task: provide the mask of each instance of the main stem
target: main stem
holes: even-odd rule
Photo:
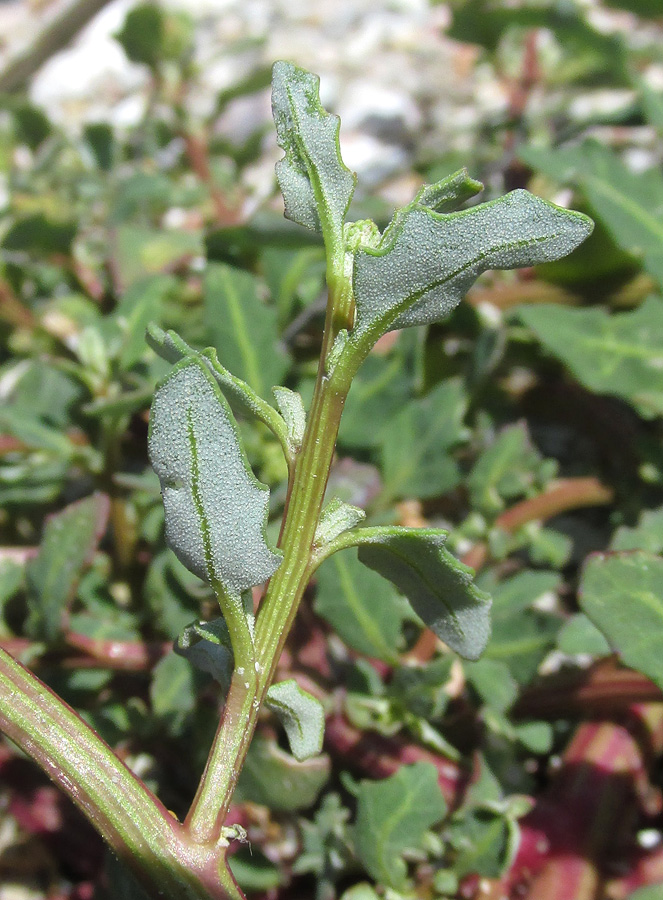
[[[75,712],[35,676],[4,651],[0,649],[0,729],[41,766],[78,806],[115,852],[133,871],[152,897],[169,897],[181,900],[228,900],[234,887],[224,866],[221,848],[196,845],[182,825]]]
[[[281,565],[271,580],[260,608],[255,631],[255,672],[239,674],[235,671],[221,722],[197,794],[185,823],[197,841],[218,840],[238,777],[256,725],[260,707],[272,681],[279,658],[309,579],[313,544],[324,497],[343,408],[355,367],[351,364],[339,365],[331,372],[327,372],[329,352],[340,327],[349,327],[352,303],[350,280],[336,268],[335,277],[329,277],[330,291],[323,343],[314,393],[304,438],[292,475],[279,545],[283,553]]]

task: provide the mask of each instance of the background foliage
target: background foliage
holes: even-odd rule
[[[252,896],[356,900],[498,896],[581,899],[662,897],[660,757],[663,752],[663,569],[663,459],[660,416],[663,412],[663,47],[658,0],[616,0],[605,5],[623,12],[618,31],[599,28],[583,3],[470,1],[452,6],[448,36],[478,45],[478,64],[511,94],[507,112],[477,116],[469,152],[421,149],[415,178],[433,182],[463,164],[488,185],[485,200],[518,186],[592,214],[598,225],[590,240],[565,261],[523,272],[484,276],[445,324],[389,335],[370,356],[352,387],[332,475],[333,492],[367,511],[368,522],[449,527],[451,550],[480,573],[478,585],[494,597],[492,639],[479,662],[461,662],[431,638],[392,586],[343,550],[319,569],[280,669],[322,699],[328,716],[324,755],[299,763],[290,754],[276,719],[266,712],[240,782],[232,819],[249,831],[232,864],[239,880]],[[168,369],[144,343],[148,323],[175,329],[194,347],[215,346],[221,362],[264,397],[277,382],[310,396],[324,312],[324,257],[320,243],[284,219],[276,202],[244,217],[245,168],[261,156],[264,122],[239,146],[216,137],[215,125],[234,96],[264,90],[267,74],[259,72],[220,97],[209,120],[193,117],[188,104],[196,83],[195,31],[186,16],[148,4],[134,8],[117,37],[128,57],[151,73],[151,101],[143,121],[131,130],[94,122],[73,138],[19,94],[1,99],[0,163],[10,191],[0,218],[0,641],[68,700],[150,782],[176,814],[191,800],[217,722],[221,688],[170,648],[189,623],[214,615],[209,591],[165,549],[158,481],[147,462],[147,412],[156,382]],[[0,880],[40,898],[134,897],[140,894],[73,810],[27,762],[2,744],[0,766],[4,797]],[[286,474],[280,448],[265,427],[242,421],[242,436],[257,477],[271,487],[270,528],[277,531]],[[385,225],[392,209],[381,196],[357,199],[354,219],[367,209]],[[32,851],[27,871],[15,862],[27,845]],[[612,104],[583,101],[610,89]]]

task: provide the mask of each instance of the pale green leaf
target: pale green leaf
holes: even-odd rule
[[[326,755],[319,755],[301,762],[279,748],[276,743],[258,735],[252,742],[239,779],[235,802],[249,801],[270,807],[272,810],[288,812],[309,807],[315,802],[330,775],[330,761]]]
[[[344,532],[353,528],[365,519],[366,515],[362,509],[347,503],[334,496],[324,507],[321,512],[314,539],[314,545],[315,549],[323,547]]]
[[[192,668],[186,660],[173,653],[169,653],[158,662],[153,671],[150,687],[150,697],[153,713],[165,721],[170,732],[175,735],[180,734],[188,717],[194,710],[196,703],[196,693]]]
[[[175,652],[184,657],[193,665],[209,674],[220,683],[224,692],[228,690],[232,674],[234,660],[230,634],[224,619],[220,617],[210,622],[198,621],[186,626],[178,637],[174,647]]]
[[[256,393],[247,383],[234,375],[222,366],[218,360],[216,350],[209,348],[203,351],[198,351],[192,348],[173,331],[164,332],[155,325],[150,325],[147,330],[147,340],[151,347],[165,360],[174,364],[186,358],[192,357],[202,360],[214,377],[231,407],[236,413],[252,416],[267,425],[281,443],[287,459],[292,460],[294,450],[290,443],[289,428],[286,423],[276,410]]]
[[[286,425],[290,446],[295,450],[300,450],[303,441],[306,425],[306,414],[301,395],[297,392],[281,386],[274,386],[272,390],[280,412]]]
[[[402,856],[405,850],[419,850],[426,831],[441,820],[446,815],[446,804],[439,786],[437,772],[433,764],[421,762],[411,766],[402,766],[394,775],[379,781],[362,781],[359,786],[357,801],[357,818],[355,828],[355,843],[358,857],[369,874],[379,883],[398,890],[407,885],[407,868]]]
[[[205,317],[209,333],[224,367],[244,381],[258,394],[264,397],[270,393],[272,386],[281,382],[287,366],[287,357],[279,345],[276,309],[262,301],[260,296],[258,279],[250,273],[222,263],[210,263],[207,267],[204,278]]]
[[[238,599],[242,592],[270,577],[279,565],[280,557],[266,544],[265,529],[269,491],[253,475],[240,443],[237,426],[227,403],[208,367],[200,359],[190,358],[178,363],[156,390],[150,419],[149,451],[152,464],[160,480],[165,510],[167,543],[186,567],[199,576]]]
[[[356,176],[344,165],[340,155],[339,138],[340,119],[324,110],[320,103],[318,77],[287,62],[278,61],[273,68],[272,95],[272,107],[279,145],[285,152],[284,158],[276,164],[276,172],[285,203],[286,216],[294,221],[311,229],[322,231],[326,241],[339,242],[342,235],[342,224],[354,190]]]
[[[612,648],[618,652],[625,663],[653,680],[659,687],[663,687],[663,560],[660,556],[641,551],[607,554],[596,554],[590,557],[584,569],[580,589],[580,604],[583,611],[606,637]]]
[[[121,351],[119,357],[119,364],[122,369],[129,369],[139,361],[145,352],[145,331],[150,321],[161,319],[162,308],[167,295],[172,292],[176,282],[171,276],[156,276],[136,283],[123,294],[114,311],[113,318],[118,324],[123,334]]]
[[[633,312],[610,314],[601,308],[570,309],[551,304],[520,308],[517,314],[527,326],[532,329],[543,346],[561,360],[581,383],[593,392],[618,396],[631,403],[644,418],[652,418],[663,414],[663,300],[652,296]]]
[[[391,226],[387,228],[378,249],[363,248],[355,255],[354,282],[357,316],[351,339],[364,348],[373,344],[381,334],[389,330],[440,321],[458,304],[478,275],[490,268],[510,269],[557,259],[569,253],[589,235],[593,225],[586,216],[557,207],[521,189],[499,199],[456,213],[436,213],[417,199],[397,213]]]
[[[663,552],[663,507],[653,510],[647,510],[643,512],[636,526],[631,528],[625,526],[618,528],[613,537],[610,548],[618,551],[639,549],[659,554]]]
[[[300,762],[318,755],[322,750],[324,731],[324,712],[321,704],[316,698],[302,689],[293,678],[270,686],[265,703],[279,718],[287,734],[292,754]]]

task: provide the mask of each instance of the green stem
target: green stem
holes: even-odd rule
[[[206,841],[218,839],[247,750],[256,725],[261,704],[273,679],[279,658],[309,579],[313,544],[333,456],[342,411],[355,369],[354,358],[348,358],[343,365],[338,364],[331,373],[327,373],[327,358],[334,339],[341,327],[347,327],[352,310],[352,295],[349,281],[341,275],[331,282],[325,333],[315,389],[303,443],[293,471],[280,541],[284,559],[271,580],[258,614],[255,633],[255,672],[252,678],[234,675],[223,716],[197,793],[186,821],[196,840]]]
[[[228,900],[241,897],[225,865],[225,845],[195,845],[187,831],[85,722],[33,674],[4,651],[0,649],[0,729],[38,764],[81,810],[115,852],[134,872],[151,896],[177,898],[181,900]]]

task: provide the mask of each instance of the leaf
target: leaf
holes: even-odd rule
[[[287,358],[278,345],[277,317],[276,310],[263,302],[258,293],[259,282],[249,273],[221,263],[210,263],[206,271],[204,281],[205,318],[209,333],[224,366],[244,381],[259,395],[266,396],[270,393],[272,386],[281,382],[287,365]]]
[[[462,382],[458,380],[449,380],[438,385],[425,396],[409,403],[386,424],[382,432],[383,442],[381,457],[385,491],[389,498],[396,499],[412,497],[423,498],[438,496],[454,488],[460,481],[460,469],[450,454],[452,448],[466,439],[467,431],[463,424],[468,401]]]
[[[663,414],[663,300],[651,296],[636,311],[611,314],[599,308],[569,309],[553,305],[522,307],[518,310],[518,316],[535,334],[544,347],[561,360],[584,386],[597,393],[616,395],[631,403],[644,418],[650,419]]]
[[[506,664],[500,661],[485,658],[475,662],[464,664],[463,669],[469,681],[477,692],[484,703],[499,712],[505,713],[515,701],[518,694],[518,687]]]
[[[150,418],[149,452],[152,465],[160,480],[165,510],[167,543],[187,568],[212,585],[219,585],[238,602],[242,592],[270,577],[279,565],[280,559],[266,544],[265,531],[269,491],[253,475],[240,443],[236,422],[214,378],[205,364],[198,359],[188,358],[179,363],[157,388]]]
[[[663,506],[655,510],[647,510],[643,512],[636,526],[632,528],[621,527],[616,530],[610,546],[612,550],[620,550],[618,551],[641,549],[653,553],[663,553]]]
[[[407,886],[407,870],[402,855],[406,850],[419,850],[426,831],[444,817],[447,810],[438,782],[437,769],[430,763],[419,762],[411,766],[402,766],[394,775],[379,781],[361,781],[357,798],[357,818],[355,828],[355,843],[358,857],[368,873],[380,883],[397,890]]]
[[[234,659],[230,635],[226,621],[221,617],[209,622],[198,621],[186,626],[178,637],[174,647],[175,652],[189,661],[192,665],[209,674],[221,685],[224,693],[228,691],[232,675]]]
[[[150,691],[152,710],[157,717],[165,721],[170,735],[181,735],[188,717],[196,707],[196,694],[192,668],[186,660],[173,653],[169,653],[160,660],[153,670]]]
[[[444,548],[449,533],[436,529],[413,529],[394,527],[357,529],[348,535],[358,547],[359,560],[392,582],[408,599],[414,610],[428,627],[455,652],[470,659],[476,659],[485,648],[490,632],[490,597],[473,584],[473,570],[463,565]]]
[[[403,642],[402,627],[405,612],[404,603],[391,585],[378,575],[359,563],[354,552],[337,552],[321,566],[317,573],[317,591],[315,601],[315,611],[331,625],[345,643],[358,652],[393,664],[398,661],[398,651]]]
[[[645,267],[663,285],[663,182],[657,170],[635,173],[611,150],[595,141],[586,141],[578,147],[548,150],[532,147],[524,148],[521,152],[522,159],[534,168],[543,171],[562,182],[576,184],[585,195],[592,209],[621,247],[638,257],[644,257]]]
[[[30,611],[29,628],[33,634],[52,640],[58,635],[84,569],[91,563],[93,555],[106,528],[110,507],[109,499],[106,494],[95,493],[89,497],[71,504],[48,519],[37,556],[29,562],[26,573]]]
[[[124,371],[133,367],[141,358],[145,352],[145,331],[151,321],[161,319],[162,309],[165,300],[177,284],[170,276],[157,276],[133,284],[123,295],[114,312],[114,318],[122,328],[123,334],[122,349],[119,356],[119,365]]]
[[[290,441],[290,428],[273,407],[259,396],[248,384],[232,374],[219,363],[216,352],[212,347],[200,352],[192,348],[173,331],[164,332],[155,325],[150,325],[147,330],[147,342],[163,359],[174,364],[184,359],[192,357],[198,359],[204,363],[214,377],[232,409],[236,412],[255,417],[269,427],[281,444],[287,459],[292,461],[295,451]]]
[[[516,190],[499,199],[456,213],[436,213],[417,199],[397,213],[376,249],[363,248],[356,253],[353,280],[357,314],[350,340],[363,348],[372,346],[381,335],[389,330],[441,321],[458,304],[478,275],[490,268],[515,268],[553,260],[568,254],[591,233],[592,223],[586,216],[557,207],[522,190]]]
[[[337,247],[342,239],[343,222],[354,191],[356,176],[344,165],[340,154],[339,139],[340,119],[327,113],[320,104],[318,77],[287,62],[279,61],[274,65],[272,83],[272,109],[276,128],[278,145],[285,151],[285,157],[276,164],[277,179],[284,197],[286,217],[312,230],[322,231],[326,241]]]
[[[512,675],[520,684],[528,684],[547,652],[554,644],[561,622],[558,617],[539,611],[534,605],[559,588],[560,578],[556,573],[543,571],[524,571],[498,584],[482,583],[482,587],[487,588],[492,596],[492,635],[484,655],[486,659],[503,661],[507,664]]]
[[[314,697],[302,689],[293,678],[273,685],[269,688],[265,702],[268,708],[278,716],[287,734],[292,754],[300,762],[321,754],[324,735],[324,712],[321,703]]]
[[[334,496],[322,509],[316,529],[314,541],[314,548],[322,548],[344,532],[353,528],[366,518],[366,513],[361,509],[345,502]]]
[[[290,445],[295,451],[300,449],[304,438],[306,423],[306,414],[301,395],[297,392],[281,386],[274,386],[272,390],[280,412],[286,425]]]
[[[330,762],[328,756],[320,755],[302,762],[297,761],[278,747],[274,741],[270,741],[258,735],[252,742],[239,779],[235,802],[249,801],[270,807],[272,810],[288,812],[309,807],[314,803],[328,780],[330,772]]]
[[[659,556],[642,551],[592,555],[584,567],[580,588],[580,607],[605,636],[612,647],[619,653],[625,664],[644,674],[663,689],[663,655],[661,651],[661,636],[663,632],[663,559]]]
[[[130,224],[121,224],[116,231],[116,241],[113,250],[113,260],[116,276],[123,289],[146,277],[168,272],[179,265],[203,254],[202,233],[198,231],[170,230],[151,228]]]

